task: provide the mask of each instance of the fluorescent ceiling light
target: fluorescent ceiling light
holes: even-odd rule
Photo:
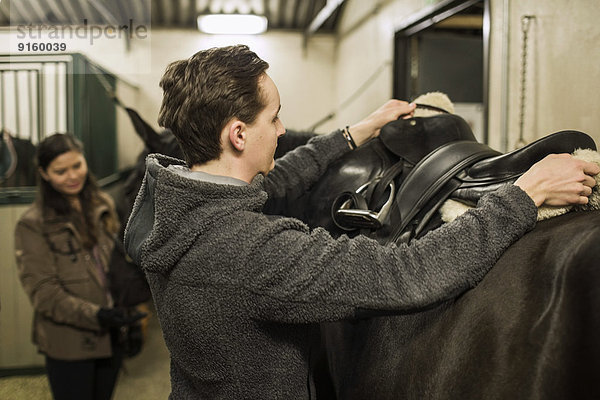
[[[259,34],[265,32],[267,28],[267,17],[250,14],[212,14],[210,15],[202,15],[197,18],[198,29],[203,32],[213,34]]]

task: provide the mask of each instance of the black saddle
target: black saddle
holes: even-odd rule
[[[394,121],[383,127],[380,136],[343,157],[331,166],[309,195],[306,220],[310,226],[323,226],[335,235],[345,233],[351,236],[361,233],[368,235],[383,243],[406,243],[443,224],[437,212],[445,200],[451,198],[474,205],[480,197],[506,183],[513,182],[534,164],[550,153],[570,153],[579,148],[597,149],[593,139],[584,133],[576,131],[561,131],[540,139],[520,149],[503,154],[476,140],[469,126],[461,117],[450,113],[429,117],[419,117]]]

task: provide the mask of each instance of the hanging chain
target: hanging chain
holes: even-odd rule
[[[519,137],[516,146],[518,148],[522,147],[527,144],[524,138],[525,107],[527,83],[527,71],[528,49],[528,35],[531,22],[535,17],[531,15],[526,15],[521,18],[521,26],[523,37],[521,59],[521,83],[520,100],[519,123]]]

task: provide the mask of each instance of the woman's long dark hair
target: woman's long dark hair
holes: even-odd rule
[[[94,226],[93,212],[97,205],[103,203],[96,180],[92,173],[88,171],[85,183],[79,195],[83,217],[83,222],[79,213],[71,205],[65,196],[58,191],[38,173],[38,200],[41,204],[44,213],[52,209],[56,215],[63,216],[71,219],[80,232],[84,246],[89,248],[94,246],[97,242],[97,231],[98,227]],[[74,151],[84,154],[82,143],[71,134],[57,133],[47,137],[38,145],[36,157],[37,166],[46,172],[49,165],[55,158],[69,151]],[[111,234],[115,234],[118,226],[118,219],[112,209],[108,216],[104,218],[104,228]]]

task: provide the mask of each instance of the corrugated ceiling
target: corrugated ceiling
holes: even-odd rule
[[[88,24],[107,25],[128,24],[130,19],[139,24],[151,24],[152,27],[171,28],[196,29],[196,19],[198,15],[206,13],[254,13],[267,16],[269,23],[268,29],[272,31],[290,30],[295,31],[306,31],[311,24],[327,4],[328,0],[0,0],[0,26],[35,25],[82,25],[86,20]],[[334,33],[343,7],[343,1],[336,1],[342,5],[332,10],[316,31],[322,33]]]

